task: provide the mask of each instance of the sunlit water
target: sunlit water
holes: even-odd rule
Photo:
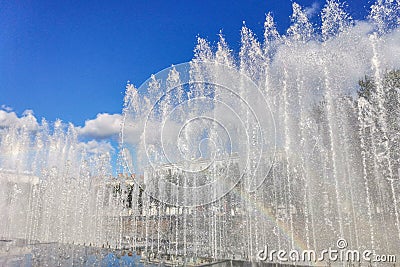
[[[118,166],[122,174],[113,179],[109,154],[89,153],[80,143],[73,125],[68,127],[58,122],[50,126],[44,122],[34,131],[28,127],[13,127],[0,130],[0,210],[5,222],[0,225],[0,236],[4,238],[114,248],[128,247],[148,260],[175,262],[206,262],[224,259],[242,259],[256,261],[258,252],[266,247],[276,250],[299,250],[312,249],[318,252],[329,247],[336,248],[338,239],[346,239],[348,249],[372,250],[377,254],[397,254],[400,258],[400,162],[399,151],[400,77],[395,75],[400,66],[399,2],[386,0],[373,5],[368,20],[354,22],[336,1],[328,1],[321,14],[322,26],[318,29],[310,23],[303,9],[297,4],[293,4],[292,24],[283,36],[277,32],[271,14],[266,17],[264,38],[262,42],[245,26],[241,29],[242,43],[238,56],[234,56],[221,34],[215,49],[206,40],[199,38],[193,61],[183,67],[179,65],[149,79],[138,89],[128,83],[124,106]],[[369,92],[358,95],[360,79],[374,82]],[[237,91],[221,90],[227,86],[236,87]],[[210,190],[191,190],[208,185]],[[230,177],[222,182],[216,182],[221,177]]]

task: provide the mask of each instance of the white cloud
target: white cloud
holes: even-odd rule
[[[113,146],[108,142],[104,141],[100,141],[92,140],[86,143],[80,143],[80,144],[88,153],[97,154],[104,154],[113,152],[114,150]]]
[[[25,110],[22,114],[23,116],[27,116],[32,115],[34,114],[33,110],[29,109]]]
[[[98,114],[96,119],[86,121],[84,128],[76,127],[70,124],[74,129],[78,131],[78,134],[83,134],[87,137],[95,139],[99,139],[113,136],[119,132],[121,119],[121,115],[115,114],[112,115],[104,113],[105,114]],[[46,134],[46,127],[39,124],[32,110],[25,110],[20,117],[15,112],[2,110],[8,108],[4,106],[1,106],[0,111],[0,129],[5,128],[14,127],[19,129],[23,128],[29,131],[39,131],[43,130]],[[111,143],[104,140],[92,140],[85,142],[77,141],[76,145],[90,154],[100,155],[113,153],[115,150]],[[54,127],[59,127],[63,128],[61,120],[58,120],[53,123]],[[2,137],[2,133],[0,130],[0,140]]]
[[[15,112],[9,112],[2,110],[0,110],[0,127],[7,127],[12,125],[16,125],[18,122],[18,118]]]
[[[4,110],[0,110],[0,127],[15,127],[20,128],[24,127],[27,129],[32,131],[37,130],[38,126],[39,126],[36,118],[31,110],[25,110],[22,117],[18,117],[15,112],[9,112]]]
[[[98,113],[95,119],[90,120],[86,120],[84,127],[78,127],[78,133],[82,136],[97,139],[104,139],[116,136],[120,131],[122,115],[118,114]]]
[[[10,112],[14,109],[4,104],[2,104],[0,108],[5,111]]]
[[[319,4],[318,2],[314,2],[310,7],[306,7],[305,10],[305,12],[308,18],[310,18],[314,16],[319,10]]]

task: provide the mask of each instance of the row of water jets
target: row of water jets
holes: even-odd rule
[[[328,1],[322,11],[321,33],[316,31],[303,9],[297,3],[293,4],[292,24],[285,35],[279,35],[270,13],[266,18],[263,44],[259,42],[253,32],[244,25],[241,31],[242,43],[238,57],[234,55],[221,35],[215,51],[205,39],[199,38],[189,74],[218,77],[218,73],[205,66],[216,63],[229,67],[253,80],[268,102],[275,133],[273,146],[267,142],[261,144],[276,152],[262,157],[256,174],[267,178],[254,191],[245,186],[249,173],[243,172],[244,179],[237,182],[232,190],[215,201],[196,207],[175,206],[171,199],[183,204],[194,196],[171,191],[170,203],[164,203],[153,194],[146,194],[146,188],[162,192],[168,190],[158,180],[168,180],[177,185],[188,186],[211,183],[216,179],[214,169],[194,174],[166,161],[164,149],[155,138],[147,138],[141,131],[152,110],[152,128],[160,131],[175,107],[201,96],[216,100],[219,96],[216,89],[190,84],[171,97],[168,90],[181,84],[184,75],[172,67],[164,87],[155,75],[139,90],[128,84],[124,106],[120,153],[117,169],[123,174],[113,178],[109,154],[89,154],[79,141],[73,126],[67,128],[57,121],[51,128],[45,121],[34,131],[20,126],[0,129],[0,210],[6,223],[0,225],[0,237],[117,247],[127,246],[142,252],[143,256],[156,259],[209,260],[229,258],[255,260],[258,251],[267,245],[272,249],[312,249],[319,251],[335,246],[337,239],[345,239],[351,249],[370,249],[378,253],[400,253],[400,165],[399,148],[400,140],[398,115],[400,111],[399,80],[400,52],[400,2],[391,0],[379,0],[372,8],[366,21],[353,21],[338,1]],[[213,125],[194,126],[180,135],[177,154],[192,165],[216,154],[210,152],[218,140],[226,138]],[[244,159],[240,149],[233,143],[223,155],[231,157],[228,165]],[[270,129],[251,128],[245,121],[245,132],[261,132],[269,136]],[[151,99],[160,97],[168,104],[156,110]],[[199,156],[196,142],[207,136],[204,152]],[[197,107],[209,115],[219,116],[212,106]],[[172,121],[186,125],[185,117],[178,111]],[[250,104],[252,94],[240,89],[240,93]],[[246,140],[251,145],[253,136]],[[237,113],[244,114],[239,106]],[[234,125],[225,129],[236,129]]]
[[[73,125],[66,126],[58,120],[51,127],[44,119],[39,127],[33,130],[23,125],[1,129],[0,164],[0,204],[3,220],[0,229],[0,236],[6,239],[13,238],[28,240],[35,242],[53,242],[102,245],[113,241],[115,230],[115,218],[108,217],[114,209],[113,197],[106,195],[111,176],[110,155],[93,153],[88,152],[84,144],[78,141],[76,130]],[[28,114],[28,120],[35,120],[32,114]]]

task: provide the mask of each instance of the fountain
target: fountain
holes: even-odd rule
[[[19,266],[24,264],[30,266],[84,265],[88,262],[111,262],[106,257],[119,243],[118,229],[120,212],[118,199],[114,197],[115,180],[111,174],[110,155],[94,153],[88,150],[84,143],[78,142],[76,130],[73,125],[66,126],[58,120],[51,127],[44,119],[38,127],[29,127],[30,123],[1,129],[0,148],[1,153],[0,162],[0,208],[3,218],[0,228],[0,266]],[[35,120],[31,113],[24,117],[28,123]]]
[[[241,30],[242,42],[238,57],[234,56],[222,34],[214,50],[205,39],[198,38],[194,59],[190,62],[170,67],[152,76],[138,88],[128,83],[124,103],[118,161],[119,175],[113,178],[109,155],[88,153],[79,141],[74,127],[57,122],[50,128],[45,120],[34,130],[22,126],[0,129],[0,210],[7,220],[0,227],[0,236],[5,240],[23,240],[53,255],[57,246],[66,255],[75,253],[94,256],[95,262],[124,249],[136,252],[144,262],[171,265],[231,264],[249,262],[260,264],[267,262],[325,266],[366,263],[379,266],[372,256],[382,256],[393,265],[400,252],[400,160],[399,156],[400,68],[400,2],[391,0],[379,0],[372,6],[367,21],[353,21],[338,1],[328,0],[321,13],[322,23],[319,29],[313,26],[300,6],[293,2],[292,24],[285,35],[278,34],[271,13],[266,16],[263,44],[245,24]],[[319,252],[336,248],[340,258],[325,257]],[[48,249],[45,244],[50,242],[57,244]],[[371,252],[370,257],[364,257],[364,251]],[[278,257],[279,250],[287,253]]]

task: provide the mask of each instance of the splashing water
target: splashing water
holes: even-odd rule
[[[88,151],[83,144],[78,142],[75,128],[71,125],[67,128],[58,120],[50,130],[47,121],[42,121],[41,125],[32,131],[23,126],[9,127],[1,130],[0,148],[1,152],[0,164],[1,202],[1,210],[6,219],[0,228],[0,236],[4,238],[16,238],[34,241],[102,245],[108,242],[112,245],[115,228],[107,227],[117,203],[111,198],[109,188],[111,179],[110,159],[108,154],[94,154]],[[110,203],[104,204],[108,199]]]
[[[72,125],[66,131],[58,121],[50,128],[45,121],[35,130],[20,126],[1,129],[0,142],[0,209],[6,220],[0,227],[0,237],[113,246],[130,246],[148,260],[182,263],[198,263],[227,259],[260,260],[256,255],[266,246],[275,250],[321,251],[330,247],[337,248],[338,240],[345,240],[348,249],[371,249],[377,254],[398,254],[400,245],[400,159],[399,155],[400,73],[400,5],[398,1],[380,0],[373,5],[367,21],[353,21],[338,1],[329,0],[321,12],[322,24],[320,30],[313,27],[302,7],[293,2],[292,24],[285,35],[278,34],[271,13],[266,16],[263,44],[245,24],[241,31],[241,48],[236,59],[221,33],[215,50],[205,39],[198,38],[194,59],[189,63],[173,66],[154,75],[137,89],[131,84],[127,84],[120,138],[119,161],[121,176],[112,179],[109,155],[88,153],[80,144]]]

